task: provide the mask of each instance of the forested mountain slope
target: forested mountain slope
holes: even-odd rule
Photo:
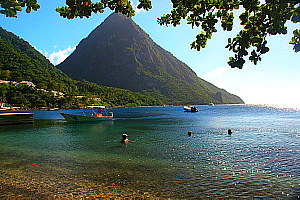
[[[198,77],[195,72],[184,63],[179,60],[170,53],[159,46],[131,19],[117,13],[113,13],[99,26],[91,32],[89,36],[81,41],[74,52],[63,62],[57,66],[61,70],[71,77],[77,80],[87,80],[102,85],[126,89],[152,96],[162,100],[168,104],[207,104],[211,102],[216,103],[243,103],[242,99],[235,95],[229,93]]]
[[[19,104],[29,107],[46,106],[75,107],[80,103],[95,103],[111,105],[160,105],[163,103],[151,97],[127,90],[102,86],[86,81],[77,81],[72,79],[53,65],[39,52],[32,47],[29,43],[10,32],[7,31],[0,27],[0,80],[6,80],[19,82],[22,81],[31,81],[36,85],[36,89],[44,89],[48,91],[56,90],[65,94],[65,98],[54,101],[50,94],[43,94],[34,90],[5,86],[1,83],[0,91],[1,97],[0,101],[4,101],[8,103]],[[77,96],[79,95],[84,95],[85,99],[74,99],[73,96]],[[101,98],[101,102],[94,102],[89,99]],[[34,105],[33,101],[39,102],[38,105]],[[37,100],[42,98],[42,101]]]

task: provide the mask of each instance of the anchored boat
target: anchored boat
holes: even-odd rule
[[[184,112],[198,112],[198,108],[194,106],[184,106]]]
[[[106,113],[104,109],[105,109],[105,106],[88,106],[88,108],[91,108],[92,112],[92,114],[90,115],[86,115],[83,111],[83,115],[72,114],[68,113],[60,113],[65,119],[66,121],[70,122],[95,121],[99,121],[112,120],[113,118],[113,114],[112,112]],[[95,111],[95,109],[98,109],[98,111]],[[105,112],[105,114],[102,113]]]

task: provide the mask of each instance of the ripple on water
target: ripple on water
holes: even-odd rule
[[[49,197],[54,199],[117,198],[162,198],[185,199],[205,198],[218,199],[228,198],[235,199],[245,198],[270,199],[281,199],[287,197],[296,197],[299,190],[299,140],[298,136],[300,128],[297,124],[299,116],[297,112],[283,114],[278,110],[253,107],[235,106],[216,106],[193,115],[177,111],[176,107],[166,108],[156,108],[142,114],[135,111],[132,118],[126,114],[126,120],[116,120],[112,123],[106,124],[76,124],[39,122],[32,127],[20,128],[5,128],[0,134],[0,189],[0,197],[41,198]],[[120,137],[123,132],[128,133],[130,139],[138,142],[127,145],[119,144]],[[233,133],[230,137],[225,133],[228,128],[232,128]],[[188,129],[193,131],[193,137],[186,136]],[[155,115],[161,109],[161,115]]]

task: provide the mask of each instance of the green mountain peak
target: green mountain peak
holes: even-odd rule
[[[184,63],[165,50],[157,44],[131,19],[119,14],[113,13],[100,25],[89,34],[89,36],[81,41],[74,52],[63,62],[57,66],[61,70],[71,77],[77,80],[87,80],[101,85],[126,89],[144,94],[153,96],[160,99],[169,104],[207,104],[211,102],[216,103],[243,103],[243,101],[238,97],[229,93],[198,77],[195,72]]]

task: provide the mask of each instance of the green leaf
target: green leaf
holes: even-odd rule
[[[15,6],[14,8],[18,11],[22,11],[22,7],[20,6]]]
[[[295,44],[293,48],[295,52],[299,52],[300,50],[300,44],[296,44],[296,46]]]
[[[298,10],[296,10],[294,11],[292,16],[291,21],[295,23],[300,22],[300,10],[298,6]]]
[[[263,54],[267,53],[269,50],[269,48],[267,47],[263,47],[260,52]]]
[[[27,7],[26,10],[27,13],[30,13],[31,11],[31,7]]]

